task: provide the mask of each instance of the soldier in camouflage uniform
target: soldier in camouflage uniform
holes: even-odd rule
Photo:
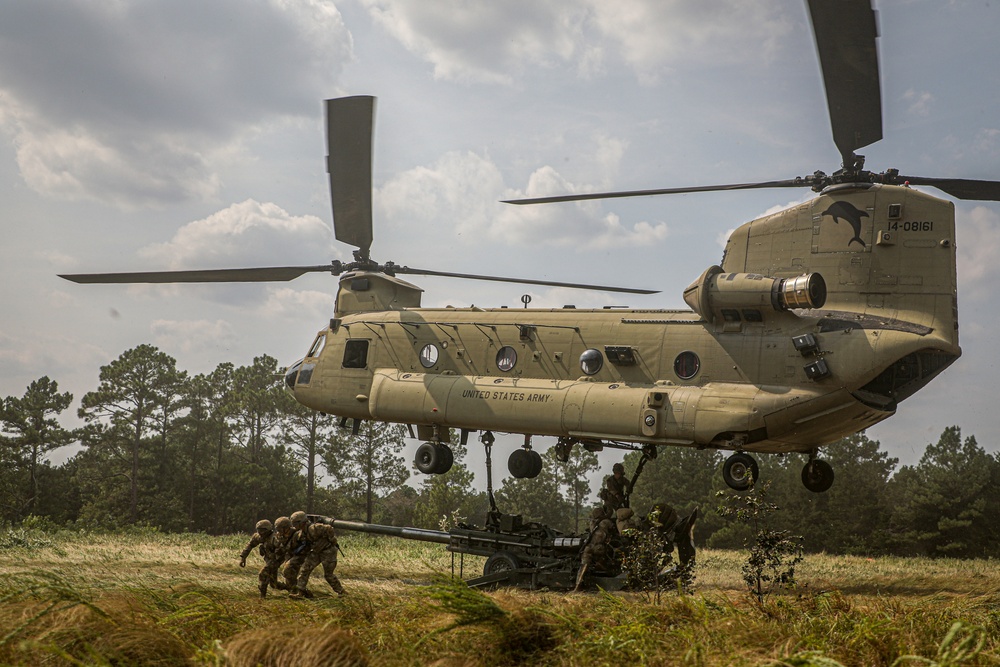
[[[609,519],[605,518],[600,520],[596,527],[592,531],[589,539],[581,554],[581,566],[578,572],[574,591],[580,591],[587,571],[592,568],[598,571],[607,571],[612,564],[613,550],[612,540],[616,538],[614,523]]]
[[[286,590],[296,591],[296,585],[300,570],[310,550],[310,545],[303,529],[309,524],[305,512],[297,511],[290,516],[291,532],[286,544],[285,553],[286,561],[282,573],[285,582]]]
[[[599,497],[603,501],[603,505],[605,513],[610,516],[614,516],[616,511],[620,508],[628,506],[628,497],[631,492],[631,484],[629,480],[625,478],[625,470],[623,464],[619,463],[615,463],[613,467],[613,474],[606,479],[604,487],[599,493]]]
[[[273,530],[272,523],[267,520],[260,520],[255,527],[255,532],[240,554],[240,567],[246,567],[246,562],[249,555],[254,549],[258,547],[259,553],[264,560],[264,565],[258,574],[260,594],[262,598],[266,596],[267,586],[271,584],[278,588],[284,588],[276,581],[276,571],[284,557],[283,552],[279,554],[279,548],[284,548],[279,534]]]
[[[283,590],[292,590],[289,586],[278,579],[278,572],[286,558],[287,546],[292,533],[290,519],[286,517],[279,517],[274,524],[274,532],[260,547],[265,563],[259,574],[259,587],[261,598],[266,597],[266,592],[269,585],[274,589]]]
[[[337,563],[338,543],[333,526],[322,523],[308,522],[303,513],[295,513],[303,515],[299,524],[299,531],[310,547],[299,571],[296,586],[296,593],[304,597],[312,597],[308,587],[308,581],[313,570],[322,563],[325,580],[339,596],[345,593],[342,585],[335,573]]]

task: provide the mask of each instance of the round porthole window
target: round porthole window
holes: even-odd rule
[[[439,356],[438,348],[433,344],[426,344],[421,350],[419,356],[421,365],[426,368],[431,368],[438,362]]]
[[[603,368],[603,355],[599,350],[591,348],[582,353],[580,359],[580,366],[582,371],[587,375],[595,375]]]
[[[691,351],[684,351],[677,355],[674,364],[674,370],[676,375],[681,379],[687,380],[693,378],[700,371],[700,360],[697,354]]]
[[[498,351],[496,358],[496,364],[498,369],[503,372],[507,372],[514,368],[517,360],[517,354],[513,347],[505,346]]]

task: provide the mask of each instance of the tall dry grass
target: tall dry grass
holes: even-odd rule
[[[1000,564],[991,560],[974,561],[808,556],[796,573],[801,586],[758,604],[742,589],[740,552],[700,551],[693,595],[664,595],[659,605],[638,594],[576,594],[506,590],[485,594],[447,582],[453,559],[441,546],[361,535],[345,535],[338,573],[350,593],[342,599],[332,595],[320,576],[314,579],[315,600],[292,600],[282,592],[260,601],[256,586],[256,561],[240,570],[237,556],[246,536],[164,535],[142,531],[111,535],[62,532],[0,540],[0,664],[141,665],[419,665],[589,665],[593,664],[742,665],[1000,665]],[[466,558],[465,576],[481,572],[482,559]]]

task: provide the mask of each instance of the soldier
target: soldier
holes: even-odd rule
[[[291,533],[291,520],[287,517],[279,517],[274,524],[274,532],[260,546],[261,554],[264,558],[265,563],[259,574],[259,588],[261,598],[265,598],[268,586],[281,590],[291,590],[292,587],[278,580],[278,571],[285,559],[287,547]]]
[[[298,523],[299,529],[304,539],[309,544],[309,550],[299,570],[296,586],[296,594],[305,597],[313,597],[308,588],[308,583],[311,573],[318,565],[323,564],[324,577],[333,590],[340,595],[345,594],[344,588],[335,573],[339,546],[333,527],[323,523],[309,522],[303,513],[297,511],[293,516],[293,525],[297,524],[294,519],[301,518]]]
[[[285,546],[285,555],[286,561],[282,573],[285,582],[286,590],[296,591],[296,585],[300,570],[310,549],[310,545],[303,529],[309,524],[305,511],[296,511],[290,517],[290,535]]]
[[[240,567],[246,567],[246,562],[250,552],[259,546],[259,552],[265,561],[264,567],[260,571],[259,576],[261,597],[265,596],[268,578],[267,572],[268,568],[268,553],[273,551],[265,546],[271,541],[273,530],[272,523],[267,519],[258,521],[255,527],[255,532],[240,554]]]
[[[623,464],[619,463],[615,463],[613,467],[613,474],[606,479],[605,486],[601,491],[599,495],[604,502],[604,509],[606,514],[613,517],[619,508],[628,506],[628,497],[631,492],[631,483],[625,477],[625,470]]]
[[[607,570],[611,562],[612,550],[611,542],[614,537],[614,525],[610,519],[605,518],[600,520],[596,528],[592,530],[590,537],[581,555],[581,567],[577,575],[576,585],[573,591],[580,591],[587,570],[592,567],[600,571]]]

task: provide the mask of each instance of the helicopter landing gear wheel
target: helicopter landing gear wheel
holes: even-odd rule
[[[414,464],[418,471],[425,474],[443,474],[449,471],[453,465],[454,456],[450,447],[441,443],[436,443],[428,442],[423,444],[417,449],[414,460]]]
[[[540,474],[542,467],[542,463],[541,456],[533,450],[523,449],[518,449],[511,454],[508,460],[508,468],[512,476],[516,478],[532,478],[536,477]]]
[[[812,492],[819,493],[827,491],[832,486],[834,479],[834,472],[830,464],[824,460],[816,459],[812,459],[803,467],[802,474],[802,481],[805,487]]]
[[[759,469],[758,464],[752,456],[742,452],[738,452],[728,457],[723,466],[723,478],[727,485],[734,490],[741,491],[749,489],[759,477]]]

